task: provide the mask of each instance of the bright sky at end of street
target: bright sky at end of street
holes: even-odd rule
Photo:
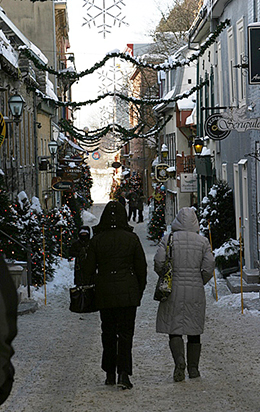
[[[98,33],[98,26],[103,21],[97,18],[95,27],[92,22],[90,29],[87,24],[83,26],[84,21],[84,17],[87,18],[87,9],[84,0],[67,0],[68,9],[70,49],[67,51],[75,53],[76,70],[79,72],[91,67],[97,62],[103,59],[106,54],[111,51],[117,49],[123,52],[128,43],[148,43],[152,41],[149,35],[150,31],[154,30],[161,18],[160,10],[165,11],[171,2],[170,0],[124,0],[121,6],[122,16],[126,16],[124,20],[128,25],[123,24],[112,26],[111,33],[106,34],[105,39],[102,33]],[[83,77],[72,89],[72,100],[78,102],[96,98],[98,94],[98,82],[97,73]],[[83,106],[81,111],[77,111],[77,126],[82,128],[89,124],[89,118],[96,109],[92,107]],[[103,0],[95,0],[95,4],[102,8]],[[104,0],[107,7],[112,4],[110,0]],[[111,9],[111,14],[118,15],[118,9],[115,11]],[[111,24],[111,19],[107,21]]]

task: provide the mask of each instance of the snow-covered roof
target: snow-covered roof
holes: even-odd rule
[[[54,91],[54,86],[52,82],[50,80],[48,76],[48,73],[46,73],[46,95],[50,98],[56,101],[58,101],[58,98]]]
[[[20,41],[21,45],[27,47],[43,64],[47,64],[48,60],[46,56],[42,53],[38,47],[34,45],[31,41],[24,36],[24,35],[14,24],[7,16],[2,8],[0,10],[0,21],[1,27],[5,26],[11,30],[16,36]]]
[[[196,96],[194,92],[193,94],[189,96],[186,98],[181,99],[177,101],[177,106],[180,111],[185,110],[193,110],[196,104]],[[185,93],[189,91],[187,91],[182,92]]]
[[[19,56],[18,52],[14,50],[10,43],[10,42],[6,37],[2,30],[0,30],[0,55],[3,55],[6,59],[8,61],[16,68],[18,68],[18,56]]]
[[[63,143],[65,141],[69,144],[75,149],[79,151],[83,151],[86,152],[86,150],[81,147],[80,146],[76,144],[65,136],[64,134],[60,132],[59,135],[59,141],[60,139]]]

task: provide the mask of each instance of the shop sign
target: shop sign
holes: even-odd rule
[[[0,147],[1,147],[3,143],[6,136],[6,126],[3,115],[2,114],[1,112],[0,115]]]
[[[221,140],[226,138],[230,133],[230,131],[224,131],[219,128],[219,121],[223,119],[222,114],[213,114],[206,119],[204,127],[206,135],[212,139],[213,140]]]
[[[225,138],[234,130],[240,133],[245,132],[249,130],[260,130],[260,117],[256,118],[246,118],[246,112],[247,110],[244,106],[243,108],[230,110],[226,112],[219,114],[214,114],[210,116],[206,119],[205,126],[205,134],[213,140],[221,140]]]
[[[259,85],[260,83],[260,56],[259,45],[260,31],[260,27],[259,22],[257,23],[253,23],[248,26],[248,78],[249,84],[254,85]]]
[[[116,161],[112,163],[112,167],[116,169],[120,168],[121,167],[121,163],[117,161]]]
[[[155,167],[155,179],[160,182],[164,182],[168,180],[169,178],[167,171],[169,165],[165,164],[161,163],[163,164],[157,164]]]
[[[180,177],[181,191],[183,193],[187,193],[196,192],[197,190],[197,175],[196,175],[192,173],[180,173]]]
[[[62,180],[62,179],[58,177],[54,177],[52,180],[52,189],[58,191],[72,191],[73,187],[73,181],[69,180]]]
[[[92,153],[92,158],[95,160],[99,160],[100,158],[100,153],[97,151],[96,151]]]

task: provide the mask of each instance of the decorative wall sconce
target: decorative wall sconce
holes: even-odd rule
[[[13,117],[14,117],[14,122],[17,124],[21,121],[21,117],[25,103],[25,102],[22,96],[17,93],[10,97],[8,102],[9,108]]]

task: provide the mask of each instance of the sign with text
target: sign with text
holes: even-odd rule
[[[248,77],[249,84],[254,85],[259,85],[260,83],[260,49],[259,45],[260,31],[260,27],[259,22],[257,23],[253,23],[249,25],[248,26],[248,60],[249,68],[248,73],[249,79]]]
[[[156,180],[160,182],[164,182],[168,180],[169,178],[167,171],[167,168],[170,166],[166,164],[161,163],[163,164],[157,164],[155,167],[155,176]]]
[[[181,192],[183,193],[187,193],[196,192],[197,190],[197,175],[196,175],[192,173],[180,173]]]

